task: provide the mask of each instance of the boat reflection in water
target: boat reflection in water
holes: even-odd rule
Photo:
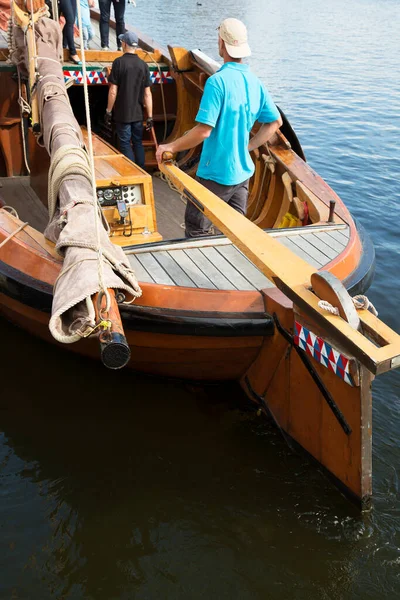
[[[3,478],[7,477],[7,494],[1,496],[0,507],[7,520],[0,596],[40,598],[78,597],[102,599],[135,597],[150,598],[222,597],[229,590],[234,598],[238,587],[252,596],[247,581],[257,581],[260,592],[300,581],[337,590],[336,573],[346,561],[350,579],[354,541],[367,527],[356,509],[343,498],[332,492],[330,483],[301,456],[290,451],[276,429],[243,408],[244,399],[238,387],[188,389],[185,385],[119,372],[117,389],[112,373],[105,376],[100,364],[57,351],[2,322],[2,332],[14,342],[7,356],[8,380],[19,381],[1,400],[0,429],[6,433],[1,450]],[[320,548],[321,562],[304,560],[304,547]],[[21,372],[37,373],[36,379],[21,378]],[[325,545],[329,540],[331,562],[325,559]]]

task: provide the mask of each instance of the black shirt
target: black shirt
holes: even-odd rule
[[[114,117],[115,121],[126,123],[132,122],[143,121],[143,105],[144,89],[151,85],[149,66],[135,54],[129,53],[125,53],[113,62],[112,69],[108,81],[118,86],[118,92],[114,107]]]

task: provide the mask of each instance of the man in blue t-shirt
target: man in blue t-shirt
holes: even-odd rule
[[[242,214],[246,214],[249,178],[254,174],[254,165],[249,152],[257,148],[268,141],[282,124],[278,110],[260,81],[241,60],[251,54],[250,48],[247,42],[247,31],[245,25],[237,19],[229,18],[222,22],[219,28],[219,52],[224,61],[223,66],[207,80],[196,119],[197,125],[184,136],[169,144],[159,146],[156,159],[161,162],[163,153],[169,151],[174,153],[193,148],[203,142],[203,148],[197,173],[198,181]],[[197,237],[209,235],[211,223],[192,203],[188,201],[185,216],[186,237]],[[250,132],[256,120],[262,124],[256,135],[250,140]]]

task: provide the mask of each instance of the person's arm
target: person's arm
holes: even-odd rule
[[[210,136],[213,128],[211,126],[203,124],[198,124],[183,136],[168,144],[160,145],[157,150],[156,157],[158,163],[162,163],[162,157],[164,152],[170,152],[175,153],[193,148],[201,143]]]
[[[164,152],[170,152],[174,153],[194,148],[208,138],[209,138],[218,120],[222,104],[222,93],[217,84],[212,77],[207,80],[204,90],[196,120],[198,124],[183,136],[179,138],[171,143],[160,146],[157,151],[156,156],[158,163],[162,162],[162,156]]]
[[[118,90],[118,86],[116,84],[110,83],[109,86],[108,100],[107,107],[107,114],[111,114],[112,111],[116,100]]]
[[[152,120],[153,116],[153,99],[151,89],[150,87],[145,87],[144,92],[144,96],[143,101],[147,114],[147,118]]]
[[[264,144],[269,141],[276,132],[282,125],[282,119],[279,115],[278,119],[270,123],[263,123],[261,127],[257,133],[252,138],[249,143],[248,148],[249,151],[255,150]]]

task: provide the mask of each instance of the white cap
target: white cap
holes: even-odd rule
[[[251,55],[251,50],[247,42],[247,30],[245,25],[240,20],[233,18],[227,18],[219,25],[219,35],[224,42],[228,53],[233,58],[244,58]]]

